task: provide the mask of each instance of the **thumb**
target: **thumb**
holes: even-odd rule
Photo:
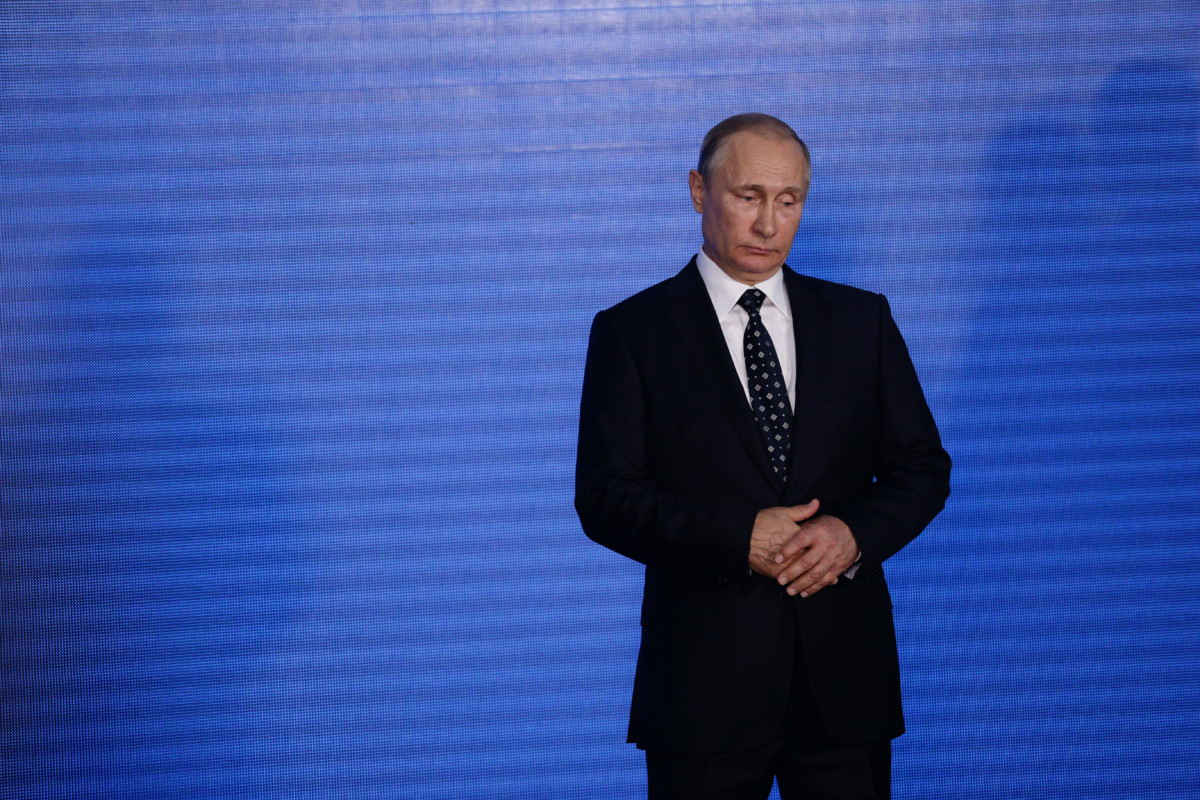
[[[789,515],[793,521],[800,522],[809,518],[816,514],[819,507],[819,500],[815,498],[807,503],[799,505],[793,506],[788,509]]]

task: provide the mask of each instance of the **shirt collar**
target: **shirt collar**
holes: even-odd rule
[[[711,300],[719,316],[723,316],[732,310],[746,290],[750,287],[733,279],[726,273],[701,249],[697,255],[697,266],[708,291]],[[754,286],[766,295],[766,302],[775,305],[790,322],[792,318],[782,268],[768,279]]]

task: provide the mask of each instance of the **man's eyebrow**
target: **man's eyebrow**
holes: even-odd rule
[[[767,194],[766,189],[762,186],[758,184],[744,184],[732,187],[732,192],[755,192],[763,195]],[[797,186],[789,186],[783,188],[779,194],[790,193],[798,195],[802,194],[801,188]]]

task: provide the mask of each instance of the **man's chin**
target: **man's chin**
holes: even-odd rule
[[[743,259],[736,265],[743,274],[757,276],[763,279],[768,278],[781,268],[782,262],[775,253],[771,253],[770,257],[748,258]]]

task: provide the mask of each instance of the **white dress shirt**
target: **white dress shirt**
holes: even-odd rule
[[[725,340],[748,404],[750,400],[743,345],[745,329],[749,321],[749,313],[737,303],[749,286],[737,281],[728,275],[701,250],[697,256],[697,264],[720,323]],[[791,309],[781,269],[766,280],[754,286],[767,296],[760,310],[760,316],[774,344],[793,412],[796,404],[796,353]]]

